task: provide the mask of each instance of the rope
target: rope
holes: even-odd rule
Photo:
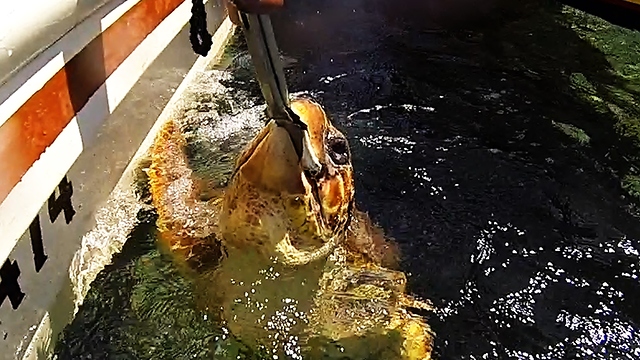
[[[191,17],[189,21],[190,25],[190,42],[195,53],[206,57],[212,46],[212,36],[207,32],[206,13],[203,0],[192,0]]]

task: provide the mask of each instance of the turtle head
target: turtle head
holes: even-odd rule
[[[296,265],[306,263],[327,255],[345,234],[353,209],[354,195],[353,170],[349,145],[345,136],[333,126],[326,113],[318,103],[307,99],[298,99],[291,102],[291,109],[300,120],[299,125],[290,121],[271,120],[253,140],[238,159],[230,185],[226,192],[220,221],[224,240],[231,246],[251,246],[275,255],[285,263]]]

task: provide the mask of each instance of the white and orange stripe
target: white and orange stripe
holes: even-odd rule
[[[42,206],[84,149],[91,146],[98,129],[118,105],[151,63],[186,24],[190,16],[191,2],[182,0],[129,0],[114,6],[106,5],[90,16],[19,71],[0,88],[0,130],[0,263],[5,260]]]

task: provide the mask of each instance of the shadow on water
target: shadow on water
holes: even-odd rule
[[[636,208],[640,187],[637,170],[640,144],[639,95],[640,34],[613,26],[594,17],[549,1],[518,2],[518,6],[496,4],[485,18],[442,25],[384,7],[383,1],[288,1],[286,10],[272,17],[282,53],[296,62],[287,70],[291,91],[306,91],[318,98],[351,140],[359,207],[369,213],[401,246],[405,255],[402,269],[410,273],[410,291],[433,300],[439,309],[429,320],[436,333],[437,357],[445,359],[514,358],[554,359],[565,358],[631,359],[640,357],[639,311],[633,302],[640,296],[638,269],[640,265],[640,229]],[[220,344],[213,339],[220,334],[190,302],[190,284],[173,269],[153,245],[153,215],[149,212],[113,264],[102,272],[58,348],[59,358],[182,358],[187,355],[202,358]],[[152,303],[141,298],[165,295],[182,299],[181,307],[143,309],[135,306]],[[257,88],[251,82],[242,92],[257,98]]]

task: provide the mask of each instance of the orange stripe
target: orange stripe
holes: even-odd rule
[[[0,128],[0,203],[4,200],[13,188],[32,165],[53,142],[75,115],[113,72],[158,25],[185,0],[143,0],[129,10],[105,31],[94,39],[59,71],[37,92],[18,109]]]

